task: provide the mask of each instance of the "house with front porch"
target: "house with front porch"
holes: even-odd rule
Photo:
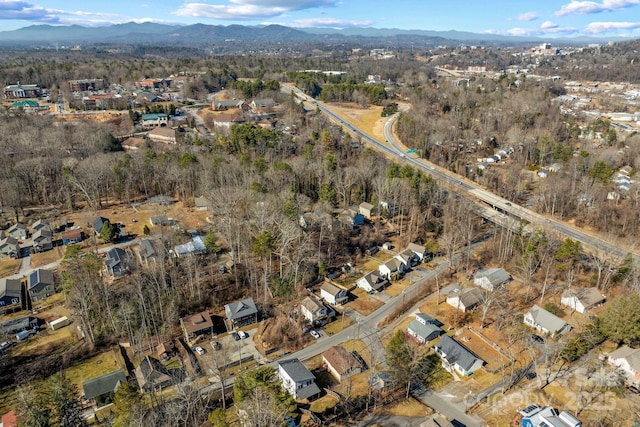
[[[346,290],[335,285],[329,281],[325,281],[321,286],[320,295],[326,302],[332,306],[344,304],[344,303],[348,302],[348,294]]]
[[[252,298],[248,298],[243,300],[235,302],[225,305],[226,324],[228,332],[237,328],[258,322],[258,310]]]
[[[278,376],[281,381],[283,388],[296,400],[302,400],[311,398],[320,394],[320,390],[315,381],[315,377],[302,363],[299,359],[292,359],[278,362]]]
[[[563,333],[571,328],[566,322],[553,314],[535,304],[524,316],[524,323],[534,328],[541,333],[553,336]]]
[[[434,347],[435,353],[441,358],[443,367],[449,372],[455,372],[463,376],[471,375],[483,366],[486,362],[476,355],[465,346],[449,336],[444,335]]]
[[[596,287],[588,287],[590,288],[568,289],[564,291],[561,297],[561,305],[565,306],[580,313],[584,313],[589,310],[602,304],[606,301],[606,297],[602,294],[599,291]]]
[[[322,323],[326,321],[328,317],[335,316],[335,311],[328,307],[320,301],[313,296],[308,296],[302,300],[300,308],[301,313],[306,320],[311,324],[318,323]]]
[[[389,283],[388,280],[383,277],[381,277],[378,271],[371,271],[356,281],[356,286],[363,289],[369,293],[376,291],[380,291],[386,287]]]

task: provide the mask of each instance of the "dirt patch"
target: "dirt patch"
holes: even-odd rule
[[[507,365],[510,361],[507,357],[503,356],[500,352],[493,348],[490,344],[471,329],[466,329],[454,338],[470,350],[486,362],[485,369],[490,371],[499,369],[502,367]]]

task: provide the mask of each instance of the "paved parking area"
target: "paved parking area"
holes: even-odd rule
[[[206,353],[202,355],[196,355],[204,372],[210,375],[214,375],[216,370],[216,361],[218,366],[231,365],[239,364],[240,358],[244,361],[251,359],[261,362],[265,362],[264,357],[256,350],[253,338],[259,329],[255,328],[244,331],[249,334],[249,338],[241,339],[236,342],[230,334],[219,336],[212,340],[199,343],[199,346],[205,349]],[[216,350],[214,346],[215,341],[220,344],[220,349]]]

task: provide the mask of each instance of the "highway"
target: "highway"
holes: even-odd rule
[[[522,220],[532,225],[528,229],[537,228],[580,242],[584,250],[606,255],[622,261],[628,253],[632,253],[635,261],[640,263],[640,255],[635,251],[624,249],[599,237],[587,233],[562,221],[548,218],[533,211],[513,203],[482,188],[478,185],[452,172],[426,160],[410,156],[393,135],[392,128],[400,113],[398,113],[389,118],[385,124],[383,131],[386,142],[381,142],[344,120],[325,105],[306,95],[298,89],[290,85],[282,84],[284,89],[292,91],[298,98],[311,104],[325,114],[332,120],[359,137],[373,148],[394,159],[405,162],[417,169],[429,174],[458,194],[476,203],[481,203],[498,209],[517,221]],[[483,209],[478,213],[489,220],[505,226],[500,215],[489,214],[488,210]]]

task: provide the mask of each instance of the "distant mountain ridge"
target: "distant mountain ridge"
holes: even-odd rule
[[[453,42],[479,44],[517,44],[539,42],[544,39],[532,37],[520,37],[490,34],[482,34],[452,30],[446,31],[410,30],[378,28],[351,28],[338,30],[330,28],[308,28],[300,29],[278,25],[256,26],[231,25],[227,26],[199,24],[181,26],[152,23],[136,23],[130,22],[103,27],[34,25],[11,31],[0,31],[0,44],[5,47],[32,47],[38,45],[82,45],[104,43],[119,43],[136,45],[149,44],[187,45],[201,47],[208,45],[231,41],[248,42],[254,41],[267,42],[310,42],[362,42],[379,43],[392,42],[399,45],[420,44],[431,45],[441,43],[449,44]],[[558,42],[570,43],[572,39],[553,39]],[[581,42],[596,42],[598,39],[580,39]]]

